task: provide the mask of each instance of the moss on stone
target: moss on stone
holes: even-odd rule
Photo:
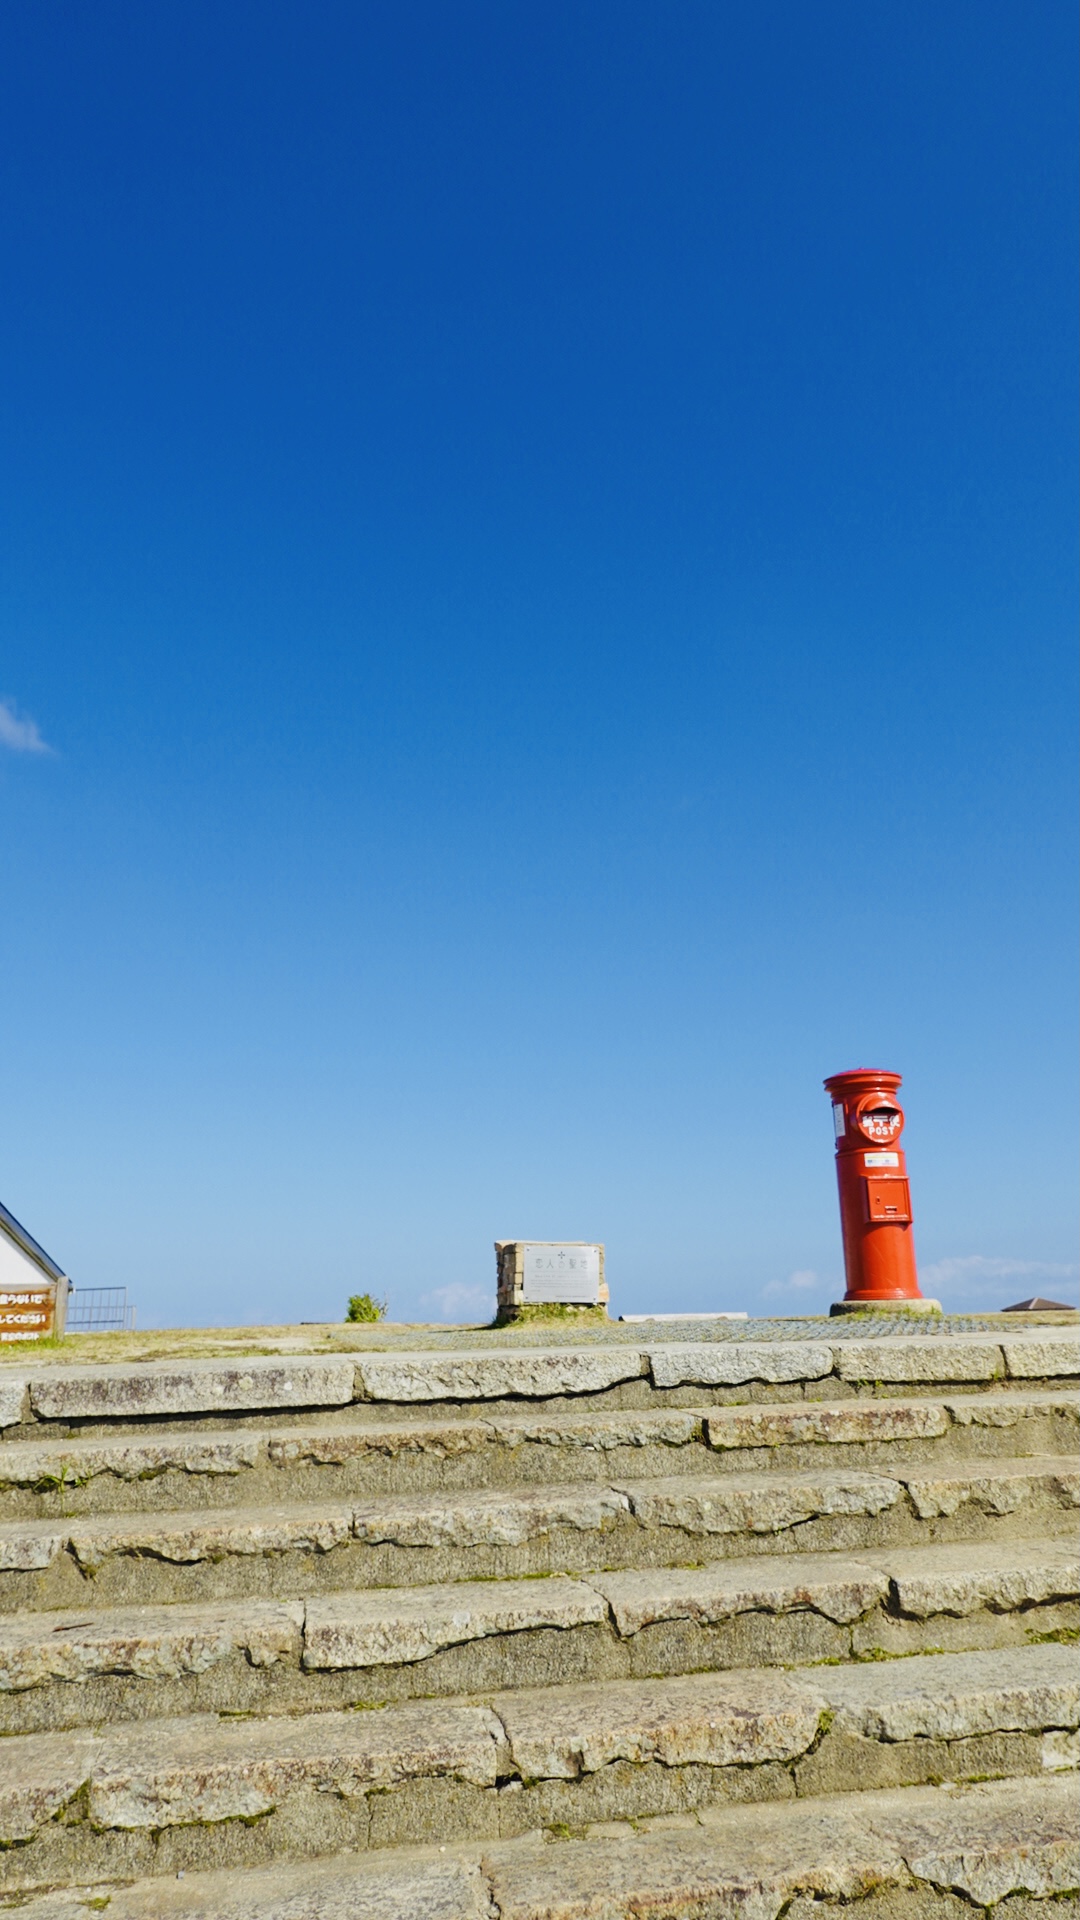
[[[574,1325],[602,1325],[608,1322],[607,1308],[602,1305],[571,1305],[560,1303],[533,1303],[500,1309],[491,1325],[495,1327],[553,1322]]]

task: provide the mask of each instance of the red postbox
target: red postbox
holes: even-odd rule
[[[913,1241],[911,1199],[904,1152],[898,1145],[905,1118],[896,1096],[901,1080],[899,1073],[858,1069],[830,1077],[823,1083],[833,1102],[836,1160],[846,1277],[845,1307],[937,1307],[937,1302],[924,1302],[918,1285]]]

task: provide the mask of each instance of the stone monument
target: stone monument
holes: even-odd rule
[[[501,1322],[534,1318],[606,1319],[609,1293],[604,1276],[604,1246],[598,1243],[509,1240],[495,1243],[497,1262],[497,1319]]]

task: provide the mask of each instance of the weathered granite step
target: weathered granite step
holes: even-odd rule
[[[85,1920],[92,1903],[107,1900],[109,1920],[775,1920],[786,1911],[795,1920],[860,1920],[969,1920],[973,1908],[1011,1920],[1075,1914],[1080,1876],[1080,1819],[1074,1781],[1062,1776],[940,1788],[918,1787],[771,1805],[711,1809],[695,1815],[586,1829],[579,1839],[543,1835],[485,1845],[442,1844],[237,1872],[197,1872],[30,1897],[19,1909],[20,1920]]]
[[[1080,1553],[1072,1542],[1028,1539],[955,1546],[873,1549],[847,1554],[798,1555],[710,1561],[701,1566],[618,1571],[585,1576],[590,1586],[605,1596],[615,1632],[626,1646],[637,1673],[761,1663],[835,1662],[941,1650],[956,1651],[1027,1644],[1051,1634],[1070,1641],[1080,1624]]]
[[[244,1865],[426,1837],[445,1831],[468,1834],[487,1798],[495,1798],[506,1746],[500,1723],[486,1707],[421,1703],[375,1712],[225,1721],[209,1716],[142,1724],[110,1736],[47,1733],[0,1742],[0,1885],[7,1889],[119,1874],[166,1873],[197,1865]]]
[[[706,1418],[705,1437],[712,1450],[734,1455],[748,1467],[767,1464],[770,1457],[786,1469],[820,1462],[822,1447],[842,1447],[850,1464],[888,1467],[893,1460],[916,1463],[933,1461],[944,1443],[951,1458],[962,1459],[1043,1452],[1068,1452],[1080,1431],[1080,1398],[1074,1390],[1013,1391],[1008,1392],[802,1404],[733,1406],[712,1410]]]
[[[664,1565],[729,1553],[818,1551],[981,1539],[1037,1529],[1053,1535],[1067,1529],[1080,1499],[1080,1465],[1074,1456],[1036,1456],[1014,1459],[936,1462],[883,1475],[824,1466],[814,1473],[716,1474],[593,1485],[521,1487],[499,1492],[437,1493],[312,1505],[8,1522],[0,1527],[0,1611],[85,1605],[91,1591],[98,1606],[252,1597],[297,1598],[314,1591],[577,1571],[597,1567]]]
[[[30,1735],[0,1742],[0,1886],[14,1890],[68,1878],[95,1880],[216,1865],[244,1867],[349,1848],[367,1849],[456,1836],[499,1838],[537,1828],[692,1812],[724,1804],[915,1784],[934,1778],[1037,1775],[1075,1766],[1080,1687],[1072,1650],[1048,1644],[1019,1651],[942,1655],[839,1668],[737,1670],[621,1683],[518,1690],[482,1701],[422,1702],[374,1711],[231,1720],[201,1715],[101,1733]]]
[[[607,1684],[520,1690],[490,1699],[507,1739],[510,1765],[533,1800],[524,1804],[530,1824],[574,1824],[584,1818],[635,1818],[688,1810],[720,1800],[769,1799],[991,1774],[1010,1775],[1076,1767],[1080,1682],[1070,1648],[1042,1645],[1021,1651],[939,1655],[870,1664],[790,1670],[764,1668]],[[741,1776],[719,1777],[732,1767],[745,1770]]]
[[[1044,1330],[997,1339],[985,1335],[951,1334],[775,1341],[744,1339],[545,1349],[491,1345],[468,1350],[366,1353],[347,1356],[275,1356],[86,1366],[5,1364],[0,1368],[0,1428],[138,1428],[152,1420],[248,1419],[272,1409],[280,1417],[354,1405],[488,1409],[493,1401],[593,1402],[642,1406],[710,1387],[716,1396],[782,1386],[795,1395],[931,1389],[946,1384],[974,1387],[1015,1380],[1030,1383],[1080,1377],[1080,1333]]]
[[[1080,1623],[1080,1555],[1072,1544],[1031,1538],[1007,1543],[712,1561],[700,1567],[347,1592],[290,1601],[263,1600],[90,1611],[25,1613],[0,1619],[0,1733],[31,1732],[203,1711],[302,1712],[465,1692],[762,1665],[844,1661],[888,1653],[1026,1646],[1034,1639],[1074,1635]]]
[[[6,1612],[19,1605],[114,1604],[268,1596],[299,1597],[310,1591],[460,1577],[557,1571],[560,1555],[580,1563],[638,1538],[627,1495],[608,1486],[433,1495],[209,1512],[119,1515],[66,1522],[16,1522],[0,1527],[0,1598]]]
[[[1068,1912],[1080,1879],[1075,1783],[1061,1777],[1051,1781],[1009,1781],[951,1789],[918,1788],[831,1798],[794,1805],[712,1809],[675,1826],[662,1822],[645,1830],[611,1826],[577,1841],[554,1842],[546,1837],[489,1848],[480,1858],[481,1887],[497,1920],[750,1920],[773,1920],[786,1911],[795,1920],[866,1913],[879,1920],[966,1920],[973,1906],[1031,1920],[1034,1900],[1054,1899],[1054,1915]],[[317,1911],[327,1920],[350,1911],[324,1896]],[[224,1910],[220,1920],[245,1920],[252,1908]],[[447,1905],[443,1911],[472,1919],[476,1907]],[[399,1920],[388,1901],[378,1912],[380,1920]],[[115,1920],[136,1920],[137,1908],[118,1912]],[[285,1912],[270,1905],[264,1920]],[[426,1911],[414,1904],[416,1920]]]
[[[644,1478],[679,1472],[817,1469],[825,1455],[868,1470],[932,1462],[944,1448],[953,1460],[1066,1452],[1080,1439],[1080,1397],[1073,1388],[924,1397],[665,1409],[490,1413],[485,1418],[367,1419],[346,1424],[207,1430],[161,1429],[134,1435],[12,1441],[0,1447],[0,1517],[26,1517],[321,1501],[329,1496],[424,1492],[543,1483],[594,1480],[601,1474]]]

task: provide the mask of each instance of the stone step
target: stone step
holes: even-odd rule
[[[812,1473],[709,1474],[602,1484],[381,1497],[353,1502],[11,1522],[0,1525],[0,1612],[85,1606],[90,1592],[104,1606],[264,1597],[291,1598],[349,1587],[397,1586],[687,1562],[727,1553],[813,1552],[1010,1537],[1017,1532],[1058,1534],[1068,1528],[1080,1499],[1080,1465],[1074,1456],[1038,1456],[959,1462],[943,1456],[927,1467],[897,1468],[891,1476],[825,1466]]]
[[[336,1851],[422,1843],[446,1835],[496,1839],[536,1829],[691,1813],[732,1804],[920,1784],[928,1779],[1036,1775],[1076,1767],[1080,1685],[1071,1648],[1044,1646],[833,1667],[740,1670],[625,1682],[515,1690],[480,1701],[417,1702],[381,1710],[233,1719],[203,1715],[104,1732],[16,1736],[0,1743],[0,1886],[11,1892],[66,1879],[95,1881],[216,1866],[243,1868]]]
[[[745,1459],[748,1466],[766,1463],[770,1454],[793,1466],[812,1465],[824,1446],[851,1449],[844,1455],[855,1465],[887,1464],[891,1459],[926,1461],[934,1459],[943,1440],[953,1458],[1068,1451],[1080,1426],[1080,1398],[1073,1389],[1010,1391],[961,1395],[772,1405],[732,1406],[712,1410],[706,1420],[705,1437],[713,1450]]]
[[[42,1920],[82,1920],[88,1909],[135,1915],[403,1915],[680,1920],[755,1906],[742,1920],[776,1920],[798,1890],[735,1884],[762,1835],[815,1844],[829,1818],[884,1854],[901,1812],[922,1846],[940,1801],[914,1782],[1013,1775],[1005,1787],[956,1788],[946,1799],[973,1811],[939,1895],[902,1857],[893,1893],[923,1920],[936,1899],[958,1920],[980,1892],[1061,1891],[1061,1833],[1046,1826],[1076,1746],[1075,1636],[1080,1575],[1074,1546],[1080,1340],[1074,1327],[962,1326],[805,1322],[774,1329],[602,1330],[534,1346],[510,1332],[332,1352],[296,1350],[86,1367],[47,1351],[0,1356],[0,1895]],[[834,1852],[805,1897],[864,1895],[873,1879],[837,1880]],[[737,1800],[754,1799],[752,1835],[737,1831]],[[859,1788],[858,1811],[831,1796]]]
[[[808,1664],[923,1651],[1023,1647],[1040,1638],[1075,1635],[1080,1622],[1080,1556],[1073,1544],[1030,1538],[955,1547],[871,1549],[860,1555],[789,1555],[708,1562],[705,1566],[346,1592],[291,1601],[264,1600],[72,1612],[23,1613],[0,1620],[0,1734],[30,1732],[197,1712],[305,1712],[497,1688],[633,1678],[764,1664]]]
[[[850,1920],[862,1910],[882,1920],[964,1920],[972,1908],[1032,1915],[1031,1899],[1055,1899],[1055,1912],[1068,1911],[1080,1878],[1075,1782],[1062,1776],[1052,1780],[1012,1780],[966,1787],[918,1788],[832,1797],[800,1804],[712,1809],[685,1820],[637,1828],[607,1824],[598,1832],[555,1844],[546,1836],[486,1849],[477,1863],[479,1887],[495,1920],[686,1920],[773,1920],[782,1913],[804,1920],[832,1911]],[[405,1920],[408,1905],[394,1906],[393,1877],[409,1864],[387,1863],[378,1920]],[[317,1907],[292,1911],[333,1920],[350,1912],[328,1880]],[[449,1891],[443,1912],[470,1920],[481,1912],[467,1880],[460,1899]],[[245,1920],[255,1909],[239,1905],[221,1910],[221,1920]],[[434,1900],[410,1909],[416,1920],[441,1912]],[[285,1908],[272,1903],[262,1909],[266,1920],[285,1920]],[[194,1920],[195,1908],[166,1908],[172,1920]],[[140,1908],[121,1908],[114,1920],[136,1920]],[[472,1864],[466,1856],[454,1865],[464,1878]],[[427,1871],[447,1870],[437,1858]]]
[[[830,1912],[856,1920],[965,1920],[974,1911],[1029,1920],[1040,1911],[1060,1916],[1075,1913],[1080,1874],[1080,1814],[1073,1779],[1055,1776],[956,1786],[905,1788],[775,1804],[717,1808],[640,1823],[603,1823],[574,1838],[547,1834],[488,1844],[441,1844],[236,1872],[201,1872],[31,1896],[19,1908],[20,1920],[85,1920],[95,1901],[106,1902],[109,1920],[737,1920],[812,1919]]]
[[[701,1566],[603,1572],[585,1578],[607,1600],[613,1629],[632,1650],[635,1672],[676,1671],[741,1664],[830,1662],[1028,1644],[1045,1636],[1071,1640],[1080,1624],[1080,1553],[1073,1542],[1031,1538],[1017,1541],[865,1550],[854,1554],[798,1555],[710,1561]]]
[[[274,1410],[278,1417],[349,1406],[488,1410],[492,1402],[538,1401],[573,1405],[586,1396],[594,1403],[640,1407],[713,1390],[713,1398],[783,1387],[790,1393],[763,1392],[760,1397],[832,1396],[905,1387],[920,1392],[948,1384],[974,1387],[994,1382],[1050,1383],[1080,1376],[1080,1334],[1061,1328],[994,1336],[948,1332],[857,1337],[837,1327],[802,1339],[768,1340],[734,1337],[730,1330],[707,1342],[677,1341],[631,1345],[621,1342],[546,1349],[491,1343],[475,1349],[204,1359],[87,1366],[5,1359],[0,1369],[0,1426],[29,1436],[33,1429],[137,1430],[150,1420],[183,1418],[194,1424],[229,1416],[240,1422]]]
[[[324,1500],[329,1494],[372,1495],[502,1487],[596,1479],[598,1473],[644,1478],[679,1472],[818,1469],[824,1455],[867,1470],[933,1462],[943,1447],[954,1460],[1066,1452],[1080,1439],[1080,1397],[1068,1387],[903,1398],[563,1412],[489,1412],[485,1418],[391,1419],[338,1414],[322,1424],[190,1430],[156,1426],[137,1435],[12,1441],[0,1446],[0,1518],[263,1505]]]

